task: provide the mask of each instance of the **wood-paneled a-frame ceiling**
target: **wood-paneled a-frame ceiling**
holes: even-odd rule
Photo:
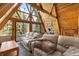
[[[48,30],[47,25],[48,27],[48,22],[51,23],[52,28],[52,32],[53,30],[56,34],[69,35],[78,35],[79,33],[78,34],[79,30],[79,24],[78,26],[79,22],[78,24],[79,16],[79,4],[67,4],[69,3],[65,4],[61,4],[60,2],[60,4],[46,3],[29,3],[29,5],[30,5],[34,8],[38,10],[38,14],[39,13],[42,20],[44,24],[46,31]],[[12,15],[18,8],[18,7],[21,5],[17,3],[17,4],[0,4],[0,9],[1,7],[0,12],[0,30]],[[5,6],[4,8],[1,6]],[[6,9],[7,6],[9,7],[7,8]],[[11,5],[9,6],[7,5]],[[4,13],[3,11],[4,9]]]

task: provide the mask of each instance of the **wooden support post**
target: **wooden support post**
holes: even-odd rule
[[[55,3],[54,4],[56,13],[57,17],[56,17],[58,25],[59,34],[61,35],[62,31],[61,33],[61,30],[60,24],[58,16],[57,7]]]
[[[32,18],[30,18],[30,24],[29,22],[30,28],[29,26],[29,31],[32,32]]]
[[[79,15],[78,17],[78,36],[79,34]]]
[[[16,42],[16,21],[14,19],[12,22],[12,40],[15,40]]]
[[[32,13],[29,13],[30,20],[29,21],[30,23],[29,26],[30,24],[29,31],[32,32]]]
[[[39,12],[38,13],[39,17],[41,21],[41,25],[43,26],[45,33],[46,31],[46,29],[43,21],[41,16]]]

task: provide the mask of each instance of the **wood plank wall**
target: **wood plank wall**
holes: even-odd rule
[[[58,19],[55,17],[53,17],[43,12],[40,12],[40,14],[44,23],[46,31],[47,33],[48,31],[48,27],[50,26],[48,26],[50,23],[51,27],[52,32],[54,32],[54,34],[60,34],[59,29],[58,23]],[[54,8],[53,6],[54,10],[52,10],[52,14],[55,16],[56,16],[55,7]]]
[[[67,4],[56,4],[57,12],[60,26],[62,36],[63,35],[70,35],[68,36],[78,35],[79,31],[78,32],[79,28],[78,30],[79,27],[78,22],[79,24],[78,20],[79,22],[79,4],[71,4],[65,3]]]

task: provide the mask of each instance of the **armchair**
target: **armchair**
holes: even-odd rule
[[[33,39],[39,38],[43,35],[40,33],[32,32],[28,32],[24,34],[22,34],[24,35],[20,37],[20,43],[29,51],[31,51],[30,47],[29,42],[30,41]]]

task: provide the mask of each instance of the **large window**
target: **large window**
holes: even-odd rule
[[[26,33],[24,32],[29,32],[29,23],[17,22],[16,25],[16,35],[19,36],[22,34]]]
[[[12,21],[10,19],[0,31],[0,36],[8,36],[12,35]]]
[[[32,7],[28,4],[26,3],[25,3],[21,4],[21,5],[18,9],[13,16],[15,18],[16,18],[29,21],[30,18],[32,19],[32,22],[38,22],[39,20],[38,13],[36,9]],[[31,16],[32,17],[30,17],[30,16]]]
[[[38,11],[32,7],[28,4],[26,3],[25,3],[21,4],[21,5],[18,10],[17,10],[13,16],[13,17],[21,20],[28,21],[26,23],[24,22],[25,23],[21,22],[17,22],[17,26],[16,24],[17,28],[17,33],[19,34],[25,32],[27,32],[29,30],[30,31],[29,27],[30,29],[30,26],[31,22],[32,24],[32,31],[35,32],[40,32],[41,30],[40,29],[40,23],[41,23],[40,19],[38,15]],[[38,22],[39,24],[37,24]],[[33,23],[34,22],[36,23]],[[27,25],[27,23],[28,23],[28,24]],[[26,29],[27,29],[27,30],[26,31]]]
[[[40,28],[41,30],[40,24],[32,24],[32,31],[35,32],[41,32],[41,31]]]

